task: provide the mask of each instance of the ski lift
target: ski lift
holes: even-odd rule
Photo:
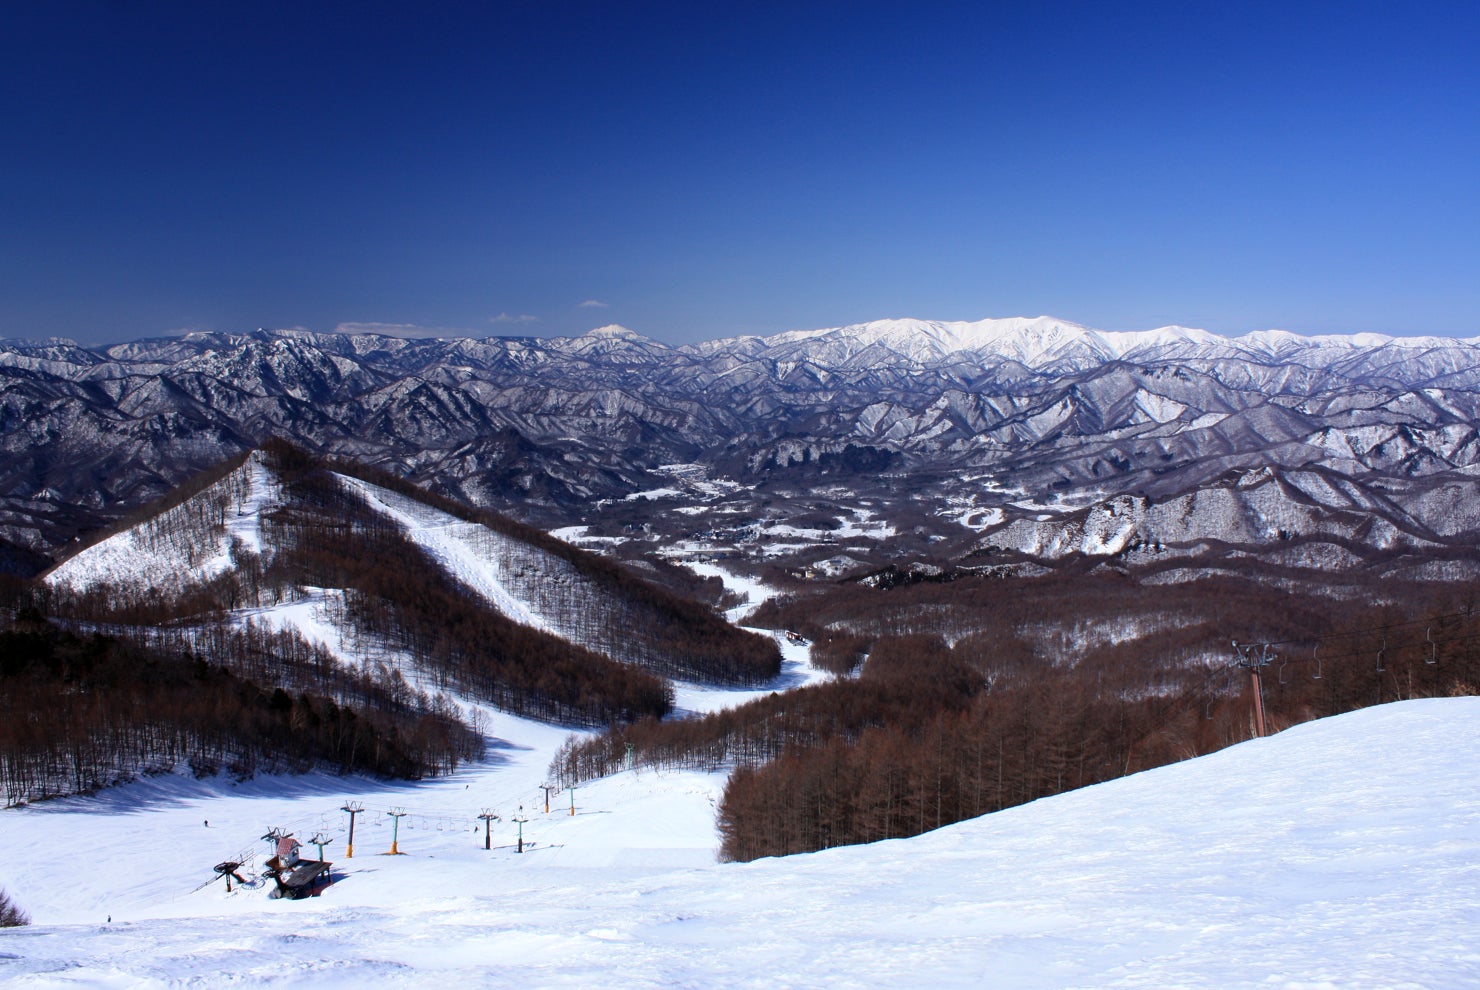
[[[1425,664],[1432,665],[1437,663],[1437,645],[1432,636],[1432,627],[1426,628],[1426,638],[1429,648],[1429,655],[1425,660]]]
[[[1382,673],[1386,671],[1384,663],[1385,654],[1387,645],[1385,636],[1382,645],[1377,654],[1376,667],[1376,673]]]
[[[1312,659],[1315,665],[1315,671],[1311,678],[1317,680],[1321,679],[1322,673],[1321,660],[1319,656],[1319,647],[1318,645],[1313,648],[1313,654]]]
[[[1282,657],[1278,671],[1278,685],[1282,686],[1287,684],[1285,677],[1285,670],[1288,662],[1284,659]]]

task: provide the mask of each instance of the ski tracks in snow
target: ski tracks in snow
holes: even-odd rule
[[[499,577],[497,565],[480,553],[471,540],[472,535],[498,537],[477,524],[466,522],[374,485],[343,475],[335,476],[357,493],[375,510],[398,523],[410,539],[429,553],[449,572],[465,585],[487,600],[512,621],[558,635],[558,630],[509,589]]]

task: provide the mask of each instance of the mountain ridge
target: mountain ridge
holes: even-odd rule
[[[1452,531],[1431,493],[1470,483],[1480,462],[1480,346],[1473,340],[1372,335],[1301,337],[1283,331],[1260,331],[1237,339],[1177,327],[1105,333],[1051,317],[969,321],[893,320],[673,347],[614,324],[573,337],[405,338],[296,330],[192,334],[94,348],[0,343],[0,538],[53,554],[77,535],[161,494],[195,470],[278,436],[323,454],[353,458],[430,487],[438,493],[510,513],[543,529],[588,527],[641,553],[633,528],[658,526],[672,539],[812,512],[807,498],[845,519],[856,509],[885,514],[906,553],[944,553],[959,561],[988,546],[996,529],[1048,515],[1051,526],[1122,496],[1181,499],[1231,472],[1332,470],[1363,492],[1366,517],[1393,526],[1425,518],[1430,535]],[[660,490],[683,512],[638,519],[629,499]],[[1358,528],[1314,514],[1302,530],[1350,541]],[[713,552],[761,553],[759,545],[707,544]],[[1032,546],[1074,546],[1060,537]]]
[[[321,346],[326,339],[339,338],[361,345],[372,341],[377,349],[398,341],[393,350],[431,342],[476,341],[513,341],[574,346],[597,340],[617,340],[669,350],[703,352],[730,349],[753,341],[769,348],[842,336],[866,344],[914,333],[923,335],[943,353],[985,349],[1007,338],[1081,336],[1115,345],[1106,356],[1121,357],[1141,346],[1188,342],[1213,345],[1238,345],[1241,350],[1274,356],[1283,350],[1331,347],[1361,349],[1391,346],[1419,349],[1459,345],[1480,347],[1480,336],[1394,335],[1369,331],[1311,334],[1271,328],[1230,335],[1175,323],[1143,330],[1109,331],[1046,314],[1035,317],[988,317],[975,320],[935,320],[911,317],[887,318],[830,327],[790,330],[768,334],[731,336],[671,346],[620,324],[606,324],[573,336],[491,335],[454,335],[410,338],[361,330],[350,333],[318,331],[300,327],[262,328],[252,331],[191,331],[110,344],[84,345],[71,338],[0,338],[0,355],[23,351],[97,351],[121,358],[136,350],[148,350],[173,340],[186,344],[223,342],[233,347],[250,338],[275,338],[310,340]]]
[[[435,675],[443,682],[481,677],[480,666],[496,671],[522,650],[574,679],[593,664],[609,678],[624,668],[642,672],[704,684],[749,686],[775,679],[781,661],[775,642],[735,629],[707,607],[603,558],[495,515],[427,495],[405,482],[341,461],[327,462],[280,442],[223,465],[134,522],[67,557],[42,577],[52,607],[77,619],[174,628],[209,615],[277,622],[311,639],[320,625],[293,604],[325,600],[315,607],[340,615],[338,638],[415,642],[418,658],[452,656],[452,664]],[[567,717],[592,718],[591,711],[563,700],[552,707],[539,701],[522,708],[546,718],[551,708]],[[431,633],[444,618],[452,629],[478,628],[480,639],[459,643],[460,632]],[[553,691],[547,671],[536,671],[536,696]],[[445,602],[436,618],[425,614],[427,601]],[[588,685],[581,688],[582,704],[601,691]],[[601,725],[618,710],[598,712]]]

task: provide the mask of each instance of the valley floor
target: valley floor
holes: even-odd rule
[[[713,863],[719,776],[631,771],[575,789],[576,816],[561,793],[546,816],[536,778],[561,730],[508,721],[491,728],[509,741],[487,764],[439,781],[407,786],[321,776],[233,783],[161,778],[78,798],[0,812],[0,882],[37,920],[33,927],[0,931],[0,983],[18,987],[219,984],[565,987],[1455,987],[1480,985],[1480,788],[1472,768],[1480,745],[1480,698],[1402,702],[1296,727],[1274,737],[903,840],[741,865]],[[197,890],[217,861],[268,847],[257,838],[272,826],[332,835],[335,883],[319,897],[295,902],[268,899],[264,888],[226,892],[219,881]],[[344,798],[363,800],[354,859],[344,859]],[[471,816],[489,805],[502,816],[489,852]],[[398,857],[387,856],[391,827],[385,810],[404,806]],[[515,853],[511,811],[525,805],[527,852]]]

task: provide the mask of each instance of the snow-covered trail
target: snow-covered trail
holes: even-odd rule
[[[402,857],[356,856],[341,881],[318,899],[291,903],[211,889],[185,899],[169,917],[128,917],[0,932],[0,980],[16,986],[180,985],[228,980],[279,985],[558,987],[1462,987],[1480,985],[1480,789],[1472,769],[1480,741],[1480,698],[1403,702],[1297,727],[1275,737],[960,824],[919,837],[742,865],[641,870],[617,857],[595,869],[602,843],[629,802],[643,809],[623,827],[663,833],[662,791],[679,776],[621,774],[591,794],[593,814],[578,815],[563,847],[525,853],[443,850]],[[152,863],[181,851],[158,809],[142,808],[110,823],[131,848],[104,861],[147,881]],[[84,823],[87,814],[75,808],[50,812],[30,808],[14,819],[49,818],[47,832],[6,833],[35,853]],[[68,872],[80,892],[96,882],[96,859],[53,856],[53,870]],[[25,901],[9,852],[0,879]]]
[[[679,715],[700,714],[738,706],[748,701],[776,692],[830,680],[832,675],[812,665],[810,645],[791,641],[771,630],[746,627],[750,632],[774,638],[783,657],[780,673],[772,682],[755,689],[724,688],[684,681],[674,681],[676,709]],[[774,590],[757,579],[734,573],[716,564],[705,562],[681,561],[682,565],[702,577],[718,577],[728,590],[740,596],[742,602],[725,610],[727,621],[740,626],[767,600],[775,594]]]
[[[832,675],[811,665],[810,646],[791,642],[769,630],[752,627],[749,631],[775,639],[782,656],[781,670],[778,676],[760,688],[743,688],[721,687],[673,679],[676,712],[678,716],[708,713],[735,707],[755,699],[772,693],[830,680]]]
[[[549,632],[555,631],[547,619],[538,615],[500,580],[496,565],[476,549],[475,538],[494,539],[486,527],[462,521],[398,494],[345,475],[336,475],[340,482],[355,490],[370,506],[400,524],[409,538],[427,551],[451,574],[482,596],[513,621]]]
[[[560,635],[551,619],[540,615],[501,581],[498,565],[477,547],[478,541],[497,538],[479,525],[466,523],[393,492],[344,475],[336,475],[371,506],[399,524],[409,538],[429,552],[444,568],[514,621]],[[676,708],[680,715],[703,713],[735,706],[767,694],[828,679],[830,675],[811,666],[809,647],[777,637],[783,660],[781,672],[772,682],[756,689],[735,689],[678,680],[674,682]],[[708,563],[685,563],[695,574],[719,577],[729,590],[742,596],[741,603],[726,610],[727,620],[738,625],[775,592],[763,583]],[[760,635],[774,636],[770,630],[752,629]]]
[[[763,603],[775,593],[758,579],[736,574],[713,563],[684,560],[682,565],[701,577],[715,577],[720,579],[727,590],[741,597],[741,603],[726,610],[726,618],[732,623],[739,625]]]
[[[263,549],[261,525],[262,515],[281,501],[281,489],[279,481],[266,464],[264,456],[260,451],[255,451],[248,456],[244,468],[248,473],[247,496],[228,517],[226,525],[228,538],[239,540],[247,551],[260,554]]]

